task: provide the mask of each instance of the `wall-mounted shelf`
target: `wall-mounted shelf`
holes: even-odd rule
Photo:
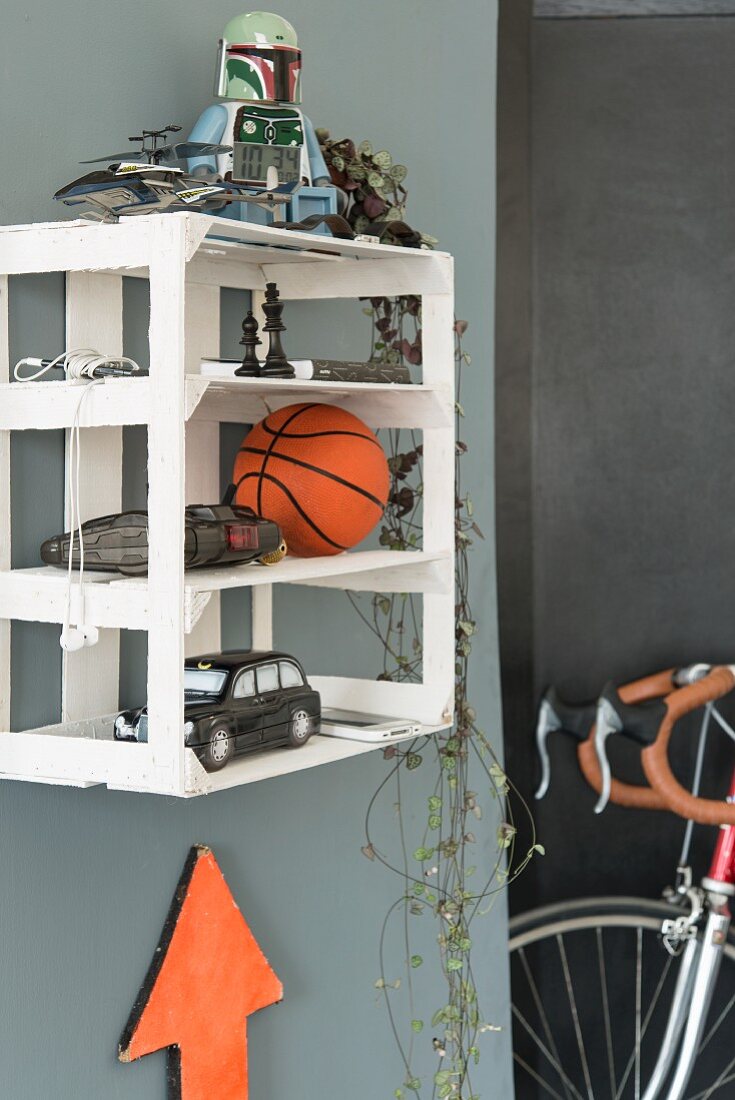
[[[287,558],[275,568],[257,564],[190,570],[185,573],[184,598],[184,632],[190,633],[199,621],[212,594],[230,589],[289,583],[358,591],[450,593],[453,583],[451,551],[426,551],[397,552],[386,550],[350,551],[336,556],[313,559]],[[67,578],[65,570],[48,565],[0,572],[0,619],[60,623],[64,621],[67,596]],[[85,576],[85,622],[100,628],[147,630],[149,626],[149,592],[147,578],[122,577],[117,573],[87,572]],[[72,620],[76,619],[76,600],[78,593],[73,591]]]
[[[113,225],[72,222],[0,227],[0,777],[83,786],[102,783],[112,788],[193,796],[356,756],[382,747],[317,736],[303,749],[277,750],[236,759],[218,774],[207,774],[182,740],[184,654],[217,650],[221,645],[220,593],[228,588],[251,588],[253,647],[272,648],[272,586],[294,584],[372,591],[421,593],[423,600],[423,683],[404,684],[342,677],[309,677],[327,705],[394,714],[421,722],[427,734],[446,727],[452,713],[454,668],[454,513],[453,262],[447,254],[328,239],[192,213],[134,217]],[[67,595],[65,572],[49,568],[11,569],[10,436],[13,431],[71,428],[80,386],[59,381],[18,384],[10,381],[7,293],[9,275],[67,271],[67,343],[122,354],[122,275],[150,280],[150,377],[116,380],[93,388],[81,413],[83,519],[120,510],[123,425],[148,427],[148,454],[150,570],[148,578],[87,574],[85,620],[101,628],[98,646],[63,656],[61,713],[64,721],[40,729],[10,732],[12,621],[63,622]],[[288,558],[278,565],[183,571],[183,515],[185,503],[209,501],[219,496],[219,423],[253,423],[275,409],[306,399],[341,405],[375,428],[416,428],[423,432],[423,550],[409,553],[367,549],[315,560]],[[248,288],[258,297],[269,281],[277,282],[283,299],[352,298],[410,293],[422,296],[423,381],[415,386],[202,377],[199,362],[219,347],[219,288]],[[140,745],[113,742],[112,723],[118,707],[120,629],[147,630],[149,743]]]
[[[153,790],[156,777],[146,746],[116,743],[111,736],[115,713],[87,720],[44,727],[22,733],[0,733],[0,754],[9,772],[0,772],[0,777],[88,788],[105,783],[110,789],[129,790]],[[184,749],[185,778],[183,796],[188,798],[265,780],[383,750],[389,745],[416,739],[401,737],[379,744],[359,742],[325,736],[315,736],[301,749],[278,748],[236,758],[220,772],[207,773],[191,749]],[[419,738],[429,736],[448,727],[422,725]],[[83,757],[73,752],[74,744],[82,747]]]
[[[375,429],[407,427],[431,428],[448,426],[454,416],[452,391],[444,386],[309,381],[207,378],[197,375],[187,375],[185,385],[185,420],[191,420],[250,424],[256,422],[269,413],[294,402],[315,400],[356,412]],[[74,420],[82,383],[55,381],[0,385],[0,430],[31,430],[69,428]],[[151,384],[148,378],[110,380],[96,387],[85,401],[80,418],[81,427],[102,427],[149,424],[151,416]]]

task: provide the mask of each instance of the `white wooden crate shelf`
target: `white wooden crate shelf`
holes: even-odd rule
[[[422,385],[341,383],[317,381],[206,378],[199,375],[187,375],[185,385],[185,416],[188,420],[253,424],[274,411],[289,404],[314,400],[355,412],[374,429],[408,427],[425,429],[447,427],[453,415],[453,395],[448,387]],[[74,420],[82,384],[53,380],[22,384],[12,383],[0,384],[0,431],[69,428]],[[151,416],[151,385],[148,378],[110,380],[96,387],[85,400],[80,417],[81,427],[106,427],[149,424]]]
[[[0,227],[0,248],[3,273],[12,274],[72,270],[106,272],[149,278],[151,246],[162,220],[182,226],[183,237],[182,254],[191,281],[216,286],[262,290],[269,281],[277,282],[283,298],[333,298],[403,294],[453,294],[452,258],[447,253],[341,240],[244,223],[199,213],[187,213],[128,218],[115,225],[97,225],[81,220]]]
[[[114,713],[78,723],[61,724],[18,733],[0,733],[0,777],[89,788],[104,783],[111,789],[130,790],[150,789],[155,769],[147,746],[115,742],[112,737]],[[220,772],[208,773],[200,764],[192,750],[185,750],[185,780],[183,796],[189,798],[285,775],[383,750],[388,745],[356,742],[325,736],[315,736],[301,749],[279,748],[237,758]],[[419,738],[435,734],[447,726],[422,726]],[[85,763],[80,763],[77,751],[83,739],[85,750]],[[391,738],[390,745],[415,738]]]
[[[267,567],[256,564],[186,571],[184,590],[184,632],[190,633],[199,621],[212,593],[237,588],[289,583],[358,591],[448,593],[453,585],[451,551],[437,552],[376,550],[351,552],[315,559],[287,558],[276,566]],[[64,622],[67,596],[66,570],[47,566],[0,572],[0,619],[60,623]],[[147,578],[122,577],[116,573],[89,573],[85,573],[85,620],[91,625],[103,628],[147,630],[149,598]],[[72,605],[72,621],[76,621],[76,585]]]
[[[330,676],[310,677],[327,706],[348,707],[413,719],[428,733],[451,721],[454,671],[454,578],[453,267],[450,255],[319,237],[191,213],[128,218],[115,226],[72,222],[0,227],[0,777],[83,786],[102,782],[112,788],[192,796],[360,755],[377,747],[320,737],[301,750],[278,750],[234,760],[220,774],[208,775],[182,741],[184,655],[221,648],[220,593],[227,588],[251,587],[253,647],[272,648],[272,586],[285,583],[423,595],[423,683],[403,684]],[[9,275],[56,271],[67,272],[67,343],[122,355],[122,275],[146,278],[150,283],[150,378],[112,380],[90,392],[82,412],[82,519],[120,510],[122,489],[122,427],[137,424],[148,427],[148,495],[150,562],[148,579],[88,573],[85,597],[85,620],[102,628],[98,646],[62,656],[62,723],[36,730],[10,732],[12,620],[62,623],[68,594],[65,573],[51,568],[11,570],[10,432],[71,427],[80,387],[64,382],[10,383],[7,295]],[[183,568],[184,504],[219,498],[219,423],[254,423],[271,411],[305,399],[340,405],[376,428],[413,428],[423,431],[423,550],[414,552],[355,551],[329,558],[289,559],[270,569],[257,566],[187,571]],[[421,296],[424,354],[422,383],[414,386],[201,377],[198,364],[220,346],[220,287],[252,289],[256,306],[268,282],[277,282],[283,299],[353,298],[413,294]],[[118,703],[121,628],[148,631],[148,745],[117,744],[110,738]]]

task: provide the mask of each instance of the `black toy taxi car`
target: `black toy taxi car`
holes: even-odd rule
[[[267,651],[228,651],[186,659],[184,678],[184,743],[194,750],[204,767],[210,771],[221,769],[234,755],[289,744],[295,747],[303,746],[312,734],[319,732],[321,721],[321,696],[309,686],[301,664],[289,654]],[[148,738],[148,717],[146,708],[122,711],[114,721],[114,740],[146,742]]]

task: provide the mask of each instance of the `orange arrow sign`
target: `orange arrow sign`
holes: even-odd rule
[[[173,900],[158,947],[119,1044],[119,1059],[125,1063],[161,1049],[168,1049],[168,1100],[246,1100],[248,1095],[247,1016],[282,999],[283,988],[253,936],[234,899],[210,849],[198,845],[191,850]]]

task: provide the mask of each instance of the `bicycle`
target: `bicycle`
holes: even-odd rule
[[[551,777],[546,739],[557,730],[577,739],[580,768],[600,797],[596,809],[600,813],[609,800],[625,806],[671,810],[688,821],[675,882],[660,901],[629,897],[588,898],[550,905],[512,919],[509,929],[513,987],[513,1047],[517,1100],[551,1097],[560,1100],[724,1100],[735,1097],[735,1043],[713,1042],[735,1018],[735,939],[727,900],[735,895],[735,770],[726,801],[698,797],[707,736],[713,719],[735,740],[735,734],[715,704],[735,687],[735,667],[694,666],[669,670],[619,688],[608,684],[595,705],[570,706],[551,688],[541,701],[536,734],[543,772],[537,798],[546,795]],[[691,792],[682,787],[672,772],[667,754],[676,722],[702,706],[704,710]],[[612,778],[606,750],[608,739],[618,734],[637,742],[648,786],[626,784]],[[708,875],[696,887],[687,861],[694,823],[720,826]]]

